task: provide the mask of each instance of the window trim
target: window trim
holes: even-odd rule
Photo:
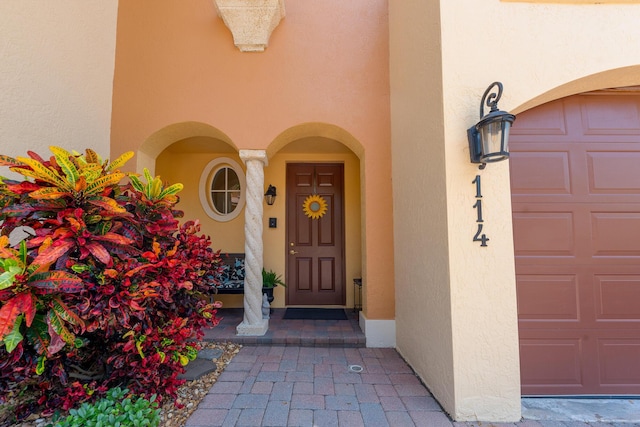
[[[212,160],[206,165],[201,174],[199,182],[199,196],[201,205],[208,216],[213,219],[220,222],[227,222],[237,218],[244,207],[246,198],[246,179],[244,171],[238,162],[228,157],[219,157]],[[231,213],[225,214],[221,214],[215,209],[211,195],[211,187],[212,181],[218,171],[224,167],[232,169],[238,177],[240,184],[240,198],[236,207]]]

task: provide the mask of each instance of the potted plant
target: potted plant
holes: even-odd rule
[[[262,272],[263,286],[263,293],[266,294],[270,305],[274,299],[273,293],[273,289],[278,285],[286,287],[285,283],[282,281],[281,276],[276,273],[272,270],[267,271],[263,268]]]

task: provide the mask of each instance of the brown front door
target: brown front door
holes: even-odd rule
[[[287,239],[287,272],[286,276],[287,290],[286,305],[344,305],[346,296],[345,291],[344,242],[343,164],[306,164],[288,164],[286,180],[287,192],[287,211],[286,215]],[[308,204],[306,212],[304,208],[307,198],[313,195],[319,195],[326,204],[326,211],[318,218],[313,218],[307,215],[317,216],[323,211],[321,202]]]
[[[510,141],[511,155],[510,163],[519,322],[522,394],[640,394],[640,95],[593,95],[572,96],[541,106],[518,115]]]

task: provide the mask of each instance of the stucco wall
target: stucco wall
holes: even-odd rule
[[[487,0],[449,0],[440,2],[441,28],[432,29],[434,18],[420,1],[391,1],[391,29],[392,109],[394,164],[398,164],[397,155],[404,155],[403,171],[394,168],[394,189],[408,185],[416,179],[408,177],[404,170],[409,169],[425,180],[433,180],[432,163],[405,153],[417,149],[411,141],[422,138],[429,125],[399,117],[426,102],[440,103],[433,110],[443,109],[444,130],[433,137],[431,149],[439,156],[444,149],[445,166],[439,170],[447,177],[431,182],[446,181],[446,220],[441,218],[442,210],[437,209],[436,224],[447,227],[447,245],[443,244],[433,223],[420,228],[448,254],[448,261],[440,263],[427,277],[428,287],[438,289],[435,295],[450,292],[451,313],[408,310],[417,304],[397,294],[399,348],[454,418],[458,420],[512,421],[520,418],[518,336],[508,163],[494,164],[481,171],[469,163],[466,129],[478,121],[480,97],[488,85],[497,80],[504,82],[505,92],[499,107],[516,113],[552,99],[592,89],[639,84],[640,44],[640,4],[597,5],[516,3]],[[406,249],[420,245],[410,240],[408,227],[415,225],[424,214],[421,210],[400,209],[396,201],[395,225],[396,254],[409,253],[415,264],[424,262],[424,251]],[[428,350],[428,345],[409,342],[408,324],[452,333],[443,343],[452,346],[451,366],[444,350]],[[418,15],[416,25],[434,36],[432,42],[423,42],[423,52],[414,58],[395,52],[421,39],[397,21],[400,11],[407,15]],[[484,230],[490,239],[488,248],[483,248],[471,240],[476,229],[475,190],[472,181],[477,174],[482,175]],[[395,91],[397,86],[414,84],[419,88],[427,87],[425,81],[442,81],[442,98],[426,92],[421,100]],[[444,190],[433,185],[425,196],[431,204],[441,196]],[[412,82],[407,83],[403,73],[392,70],[413,69]],[[398,264],[397,284],[409,274]],[[441,33],[442,53],[433,52]],[[438,116],[424,116],[427,123],[438,123]],[[398,121],[411,128],[396,132]],[[424,304],[431,308],[430,296],[424,295]],[[429,331],[428,338],[437,337],[438,331]],[[418,287],[419,277],[413,273],[414,282]],[[432,369],[439,366],[446,368],[439,372]],[[441,68],[433,67],[441,61]]]
[[[390,6],[390,52],[393,170],[394,231],[396,274],[396,337],[398,350],[408,361],[446,410],[450,411],[455,405],[452,343],[451,303],[448,264],[448,237],[445,156],[442,98],[439,7],[437,2],[421,2],[391,1]]]
[[[234,46],[231,34],[217,15],[211,0],[192,0],[186,8],[183,2],[158,2],[151,0],[121,2],[119,9],[112,129],[112,150],[137,149],[156,132],[174,124],[190,121],[207,124],[223,132],[237,149],[266,149],[282,133],[303,123],[322,123],[338,127],[358,141],[364,153],[357,153],[361,160],[363,246],[367,261],[363,274],[366,278],[368,303],[365,309],[369,317],[377,319],[394,319],[392,231],[391,178],[389,106],[387,0],[329,0],[321,2],[286,2],[286,16],[272,34],[267,50],[262,53],[242,53]],[[153,163],[145,153],[143,164]]]
[[[51,2],[35,0],[7,0],[0,2],[0,108],[0,152],[13,156],[24,155],[29,149],[45,156],[51,155],[47,147],[53,145],[80,150],[91,148],[106,158],[109,153],[112,88],[115,56],[115,35],[118,2],[98,0],[73,0],[62,2]]]

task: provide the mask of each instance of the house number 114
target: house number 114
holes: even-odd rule
[[[482,205],[481,180],[480,175],[476,175],[475,179],[471,182],[476,186],[476,201],[473,207],[477,212],[477,219],[478,227],[473,239],[474,242],[478,241],[481,242],[481,247],[486,247],[489,239],[485,234],[481,234],[483,229]]]

